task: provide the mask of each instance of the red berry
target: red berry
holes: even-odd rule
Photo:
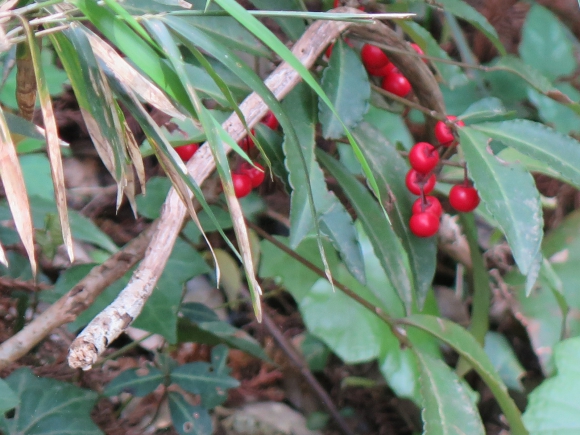
[[[425,205],[422,201],[422,198],[418,198],[412,205],[412,214],[418,214],[423,212],[435,214],[438,218],[442,215],[443,211],[440,201],[436,197],[430,196],[425,196]]]
[[[269,110],[266,115],[262,118],[261,123],[262,123],[269,127],[270,129],[275,130],[279,127],[279,123],[277,119],[271,110]]]
[[[418,237],[430,237],[436,234],[439,228],[439,217],[432,213],[426,212],[421,212],[411,216],[409,224],[410,229],[413,234]]]
[[[410,44],[414,51],[415,51],[420,55],[424,55],[424,52],[419,45],[415,43],[412,43]],[[428,60],[424,58],[423,57],[423,62],[427,64],[428,62]]]
[[[422,189],[424,194],[430,193],[433,189],[435,185],[436,179],[434,174],[422,174],[413,169],[410,169],[406,176],[405,182],[407,187],[410,192],[416,195],[420,195]]]
[[[378,69],[384,66],[389,63],[389,60],[385,53],[378,47],[370,44],[365,44],[362,48],[361,53],[361,57],[365,68],[370,69]]]
[[[251,179],[248,175],[240,173],[232,173],[232,180],[235,194],[237,198],[241,198],[247,196],[251,192],[252,188],[252,183]]]
[[[404,75],[399,72],[392,71],[388,75],[384,77],[382,84],[382,89],[392,93],[400,97],[405,97],[411,92],[412,88],[409,82]]]
[[[337,8],[339,5],[339,0],[334,0],[333,7],[333,8]]]
[[[253,148],[255,147],[255,145],[253,140],[250,136],[246,136],[238,142],[238,146],[247,153],[248,152]],[[254,135],[255,133],[254,129],[251,129],[251,134]]]
[[[443,146],[450,146],[455,142],[455,137],[451,128],[441,121],[438,121],[435,126],[434,132],[437,139]],[[466,124],[461,120],[456,122],[456,126],[462,127]],[[453,121],[457,119],[455,116],[450,115],[446,117],[448,120]]]
[[[456,185],[451,188],[449,195],[449,199],[451,206],[455,209],[460,212],[470,212],[474,210],[479,204],[480,200],[477,190],[473,187],[461,185]]]
[[[199,148],[199,144],[195,143],[185,145],[181,146],[175,148],[175,150],[181,159],[185,162],[187,162],[195,153]]]
[[[240,173],[244,174],[250,177],[251,183],[252,188],[255,188],[262,184],[265,178],[265,174],[264,167],[258,163],[254,163],[254,167],[245,161],[240,168]]]
[[[330,59],[330,57],[331,57],[334,45],[334,43],[330,45],[325,52],[326,57]]]
[[[430,172],[435,168],[439,161],[439,155],[434,146],[426,142],[419,142],[412,147],[409,154],[409,160],[411,167],[421,174],[426,174]]]
[[[392,72],[397,69],[396,68],[391,62],[388,63],[382,67],[378,68],[367,68],[368,73],[371,75],[380,77],[384,77]]]

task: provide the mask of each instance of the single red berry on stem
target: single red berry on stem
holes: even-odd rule
[[[232,173],[232,180],[235,194],[237,198],[241,198],[247,196],[251,192],[252,188],[252,183],[251,179],[248,175],[240,173]]]
[[[430,172],[435,168],[439,161],[439,155],[435,148],[432,144],[425,142],[419,142],[412,147],[409,154],[409,160],[411,167],[422,174],[426,174]]]
[[[185,162],[186,162],[196,153],[199,148],[199,144],[195,143],[185,145],[181,146],[175,148],[175,150],[181,159]]]
[[[405,181],[407,187],[410,192],[416,195],[420,195],[422,191],[426,194],[430,193],[434,188],[436,182],[436,178],[434,174],[422,174],[413,169],[410,169],[406,176]]]
[[[277,119],[271,110],[269,110],[266,115],[262,118],[261,123],[262,123],[269,127],[270,129],[275,130],[279,127],[279,123]]]
[[[361,53],[361,57],[365,68],[370,69],[378,69],[388,64],[389,60],[387,56],[379,47],[369,44],[365,44],[362,48]]]
[[[451,206],[455,209],[460,212],[470,212],[474,210],[480,204],[480,199],[477,191],[474,187],[462,185],[456,185],[451,188],[449,195],[449,199]]]
[[[412,88],[409,82],[404,75],[396,71],[392,71],[384,77],[382,84],[382,89],[392,93],[400,97],[405,97],[411,92]]]
[[[411,231],[415,236],[424,238],[432,236],[436,234],[439,228],[439,217],[432,213],[426,212],[420,212],[420,213],[412,215],[409,222],[409,226]]]
[[[245,161],[240,167],[239,172],[246,175],[250,177],[251,183],[252,188],[256,188],[262,184],[265,178],[265,174],[264,167],[258,163],[254,163],[254,167]]]
[[[434,132],[437,139],[442,145],[447,147],[452,145],[455,141],[455,137],[451,128],[442,121],[438,121],[435,126]],[[466,124],[461,120],[456,122],[456,126],[462,127]],[[453,121],[457,119],[457,117],[450,115],[446,117],[449,121]]]
[[[440,201],[436,197],[430,196],[424,196],[425,201],[424,203],[422,198],[418,198],[412,205],[412,214],[418,214],[424,212],[431,213],[437,216],[438,218],[442,215],[443,211]]]

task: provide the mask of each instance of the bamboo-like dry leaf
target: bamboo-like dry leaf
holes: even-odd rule
[[[146,178],[144,165],[139,146],[136,141],[134,136],[127,123],[123,113],[117,104],[117,112],[122,123],[122,127],[124,134],[126,149],[128,153],[140,184],[142,194],[146,194]]]
[[[8,261],[3,247],[0,242],[0,263],[2,264],[6,267],[8,267]]]
[[[136,194],[135,183],[134,168],[131,163],[127,163],[125,168],[126,186],[124,191],[126,196],[133,211],[135,218],[137,218],[137,205],[135,199],[135,192]]]
[[[0,176],[2,180],[8,202],[14,221],[17,230],[28,256],[33,274],[36,275],[37,270],[37,266],[34,249],[34,231],[30,208],[23,176],[16,151],[6,122],[2,108],[0,106]]]
[[[16,64],[17,68],[16,79],[16,99],[20,112],[20,116],[28,121],[32,120],[33,115],[36,102],[37,88],[37,81],[35,75],[35,71],[30,44],[23,42],[17,45]],[[24,26],[25,31],[29,30],[27,26]],[[26,21],[22,19],[23,23]]]
[[[21,20],[26,33],[35,74],[40,104],[44,122],[47,146],[47,153],[50,163],[52,180],[54,185],[55,199],[61,227],[63,239],[70,261],[74,262],[73,244],[68,215],[67,203],[62,158],[55,116],[45,76],[41,66],[40,50],[36,42],[36,39],[29,26],[26,20]]]
[[[10,10],[13,6],[15,6],[18,1],[19,0],[9,0],[0,5],[0,11],[2,11],[2,12]]]
[[[162,91],[141,74],[118,54],[113,48],[99,37],[87,29],[86,34],[95,54],[111,71],[117,79],[125,86],[131,89],[145,101],[160,110],[171,116],[181,120],[185,119],[185,116],[175,108],[175,107]]]

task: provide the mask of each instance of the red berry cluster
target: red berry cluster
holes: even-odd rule
[[[411,92],[412,88],[409,82],[406,78],[390,61],[387,56],[379,47],[370,44],[366,44],[362,47],[361,56],[363,63],[369,74],[374,76],[383,77],[382,82],[382,88],[387,91],[392,93],[400,97],[405,97]],[[411,46],[416,52],[422,55],[424,53],[417,44],[412,43]]]
[[[232,180],[236,197],[241,198],[246,196],[250,193],[252,189],[261,185],[265,178],[265,172],[263,166],[256,162],[252,165],[247,162],[242,162],[236,172],[232,173]],[[260,122],[264,124],[274,131],[279,127],[279,123],[274,114],[270,110]],[[256,146],[253,141],[248,135],[237,144],[246,152],[248,152]],[[252,129],[252,135],[254,134],[254,130]]]
[[[436,234],[439,228],[439,220],[443,211],[439,200],[433,196],[428,196],[435,186],[436,178],[433,171],[439,162],[439,154],[436,147],[426,142],[419,142],[413,146],[409,153],[409,162],[411,167],[406,177],[406,185],[410,192],[421,197],[414,202],[412,209],[412,215],[410,219],[409,226],[412,233],[419,237],[430,237]],[[450,190],[449,199],[451,206],[459,212],[472,212],[478,205],[480,200],[477,190],[473,188],[467,177],[466,171],[463,185],[456,185]],[[458,143],[450,127],[440,120],[435,127],[435,135],[441,146],[448,147]],[[457,126],[464,126],[463,121],[456,121]],[[455,121],[457,117],[447,116],[448,120]]]

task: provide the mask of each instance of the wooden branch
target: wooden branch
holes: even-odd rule
[[[73,342],[70,348],[68,360],[70,366],[74,368],[90,369],[100,355],[112,341],[122,333],[139,314],[145,302],[151,294],[165,266],[186,215],[186,209],[174,189],[171,189],[163,206],[158,228],[151,242],[144,259],[135,272],[130,282],[113,303],[100,313]],[[410,49],[407,44],[385,25],[381,23],[373,24],[368,32],[364,26],[356,26],[352,23],[333,21],[317,21],[311,25],[293,47],[293,53],[305,67],[310,68],[325,49],[332,42],[347,28],[354,27],[357,33],[372,41],[381,37],[397,48]],[[444,113],[443,101],[437,84],[428,68],[417,57],[401,54],[392,57],[395,64],[409,79],[419,100],[424,106]],[[265,84],[279,100],[288,94],[301,79],[298,73],[287,63],[283,63],[266,79]],[[203,146],[187,164],[188,171],[199,185],[215,170],[215,164],[208,146]],[[267,112],[268,107],[256,93],[251,93],[239,107],[250,127],[257,124]],[[235,141],[241,140],[246,133],[241,120],[234,114],[222,125]],[[354,8],[337,8],[336,12],[358,13]]]
[[[117,253],[113,255],[101,265],[94,267],[88,275],[77,283],[70,291],[34,319],[21,330],[0,345],[0,369],[4,369],[10,364],[28,352],[56,328],[75,320],[79,313],[87,309],[102,292],[106,288],[120,278],[143,257],[155,230],[157,225],[152,225]]]

